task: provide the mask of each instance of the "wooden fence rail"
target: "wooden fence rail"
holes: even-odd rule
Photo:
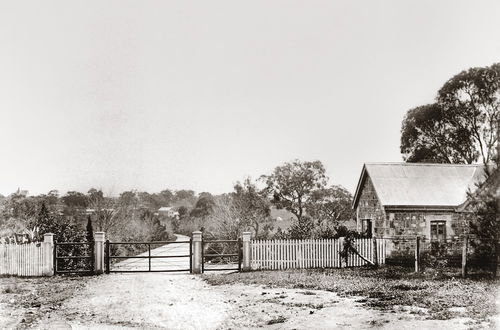
[[[4,244],[0,245],[0,275],[32,276],[42,276],[46,274],[47,270],[47,255],[51,256],[51,253],[44,253],[44,243],[31,243],[29,244],[16,245],[14,244]]]
[[[354,239],[353,246],[358,253],[349,252],[347,262],[340,255],[344,248],[344,238],[338,239],[313,239],[297,240],[293,239],[281,240],[253,240],[251,243],[251,269],[268,269],[275,270],[284,269],[317,268],[336,268],[361,266],[369,264],[365,259],[380,264],[385,264],[385,244],[384,240],[376,240],[376,259],[374,253],[374,240],[369,238],[363,239]]]

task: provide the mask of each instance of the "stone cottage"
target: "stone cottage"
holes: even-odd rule
[[[421,163],[367,163],[363,167],[354,197],[353,205],[356,215],[358,231],[377,238],[386,238],[397,245],[398,250],[412,251],[416,235],[428,241],[447,241],[460,238],[468,232],[468,219],[461,214],[460,207],[466,202],[469,192],[475,191],[480,183],[485,180],[485,167],[480,165],[433,164]]]

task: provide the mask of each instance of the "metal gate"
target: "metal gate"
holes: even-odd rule
[[[232,271],[230,270],[241,272],[242,258],[242,240],[202,240],[202,273],[206,271]]]
[[[56,274],[69,274],[94,275],[94,242],[66,242],[62,243],[54,242],[53,256],[54,272]]]
[[[110,242],[108,239],[105,243],[105,271],[107,274],[112,273],[126,273],[149,272],[192,272],[192,248],[191,239],[184,241],[163,241],[141,242]],[[175,249],[170,249],[174,251],[164,252],[167,254],[161,255],[157,252],[158,248],[152,250],[151,247],[157,246],[162,247],[168,246],[170,247],[175,245],[182,247],[177,255]],[[131,246],[140,247],[140,251],[145,251],[138,255],[123,255],[124,251],[127,252],[126,246]],[[161,260],[173,260],[174,263],[162,262]],[[177,261],[178,265],[174,265]]]

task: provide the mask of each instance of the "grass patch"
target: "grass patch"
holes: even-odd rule
[[[4,287],[2,287],[1,292],[5,294],[12,294],[21,293],[22,291],[22,289],[15,283],[11,283],[13,284],[9,284]]]
[[[51,277],[35,277],[31,278],[25,277],[0,277],[0,303],[5,304],[4,307],[10,311],[16,311],[14,318],[17,323],[15,329],[24,329],[36,327],[38,321],[50,312],[59,308],[64,300],[70,298],[74,295],[75,291],[83,287],[90,277],[76,277],[55,276]]]
[[[286,318],[282,316],[278,316],[278,317],[272,319],[267,322],[266,324],[269,325],[275,324],[282,323],[286,322],[287,319]]]
[[[459,316],[469,317],[478,321],[484,321],[496,314],[495,300],[498,293],[499,285],[498,280],[488,279],[475,280],[458,278],[444,275],[439,277],[426,274],[415,274],[408,269],[397,267],[383,267],[378,269],[366,268],[344,269],[269,271],[260,271],[244,273],[204,275],[204,279],[212,285],[233,284],[237,283],[263,285],[274,287],[309,289],[332,291],[344,296],[363,296],[365,305],[379,309],[390,310],[397,306],[412,306],[428,310],[427,317],[433,319],[449,319]],[[453,310],[461,307],[465,312],[459,315]]]

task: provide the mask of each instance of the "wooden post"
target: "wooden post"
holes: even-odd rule
[[[55,272],[54,271],[55,264],[54,261],[55,260],[54,255],[54,243],[53,239],[54,235],[53,233],[46,233],[45,235],[44,233],[43,252],[44,266],[43,275],[46,276],[53,276]]]
[[[495,262],[496,262],[495,269],[495,277],[500,277],[500,243],[499,238],[500,240],[499,234],[495,235],[495,245],[494,243],[496,255]],[[500,141],[497,141],[497,160],[496,158],[497,171],[500,171]],[[497,135],[500,134],[500,119],[498,119],[497,122]],[[500,209],[500,198],[496,197],[497,203],[497,210]],[[497,223],[500,221],[500,213],[498,212],[497,211],[496,217]],[[497,186],[497,194],[498,196],[498,191],[500,187]]]
[[[495,247],[495,258],[494,262],[496,263],[494,267],[494,276],[498,278],[500,278],[500,242],[496,240],[495,241],[494,245]]]
[[[373,246],[372,250],[373,258],[373,262],[375,267],[378,267],[379,264],[378,259],[377,241],[377,240],[374,236],[372,240]]]
[[[202,232],[200,231],[196,231],[192,233],[192,249],[193,253],[192,258],[192,273],[197,274],[201,274],[202,272],[202,262],[203,264],[202,255]]]
[[[151,244],[148,244],[148,270],[151,271]]]
[[[243,248],[242,239],[241,237],[237,239],[237,245],[238,263],[238,272],[240,272],[242,271],[242,267],[243,251],[242,252]]]
[[[193,248],[192,238],[190,238],[189,242],[189,272],[191,273],[194,271],[192,270],[193,264],[193,251],[192,246]]]
[[[462,277],[466,277],[467,275],[467,261],[468,243],[468,236],[467,234],[464,238],[463,244],[462,255]]]
[[[94,235],[94,273],[97,274],[103,274],[104,270],[104,249],[105,233],[103,232],[95,232]]]
[[[417,236],[416,238],[415,253],[415,271],[416,273],[420,272],[420,237]]]
[[[251,269],[251,232],[243,232],[242,235],[242,245],[243,243],[242,250],[243,255],[242,258],[242,270],[245,271],[250,271]]]

